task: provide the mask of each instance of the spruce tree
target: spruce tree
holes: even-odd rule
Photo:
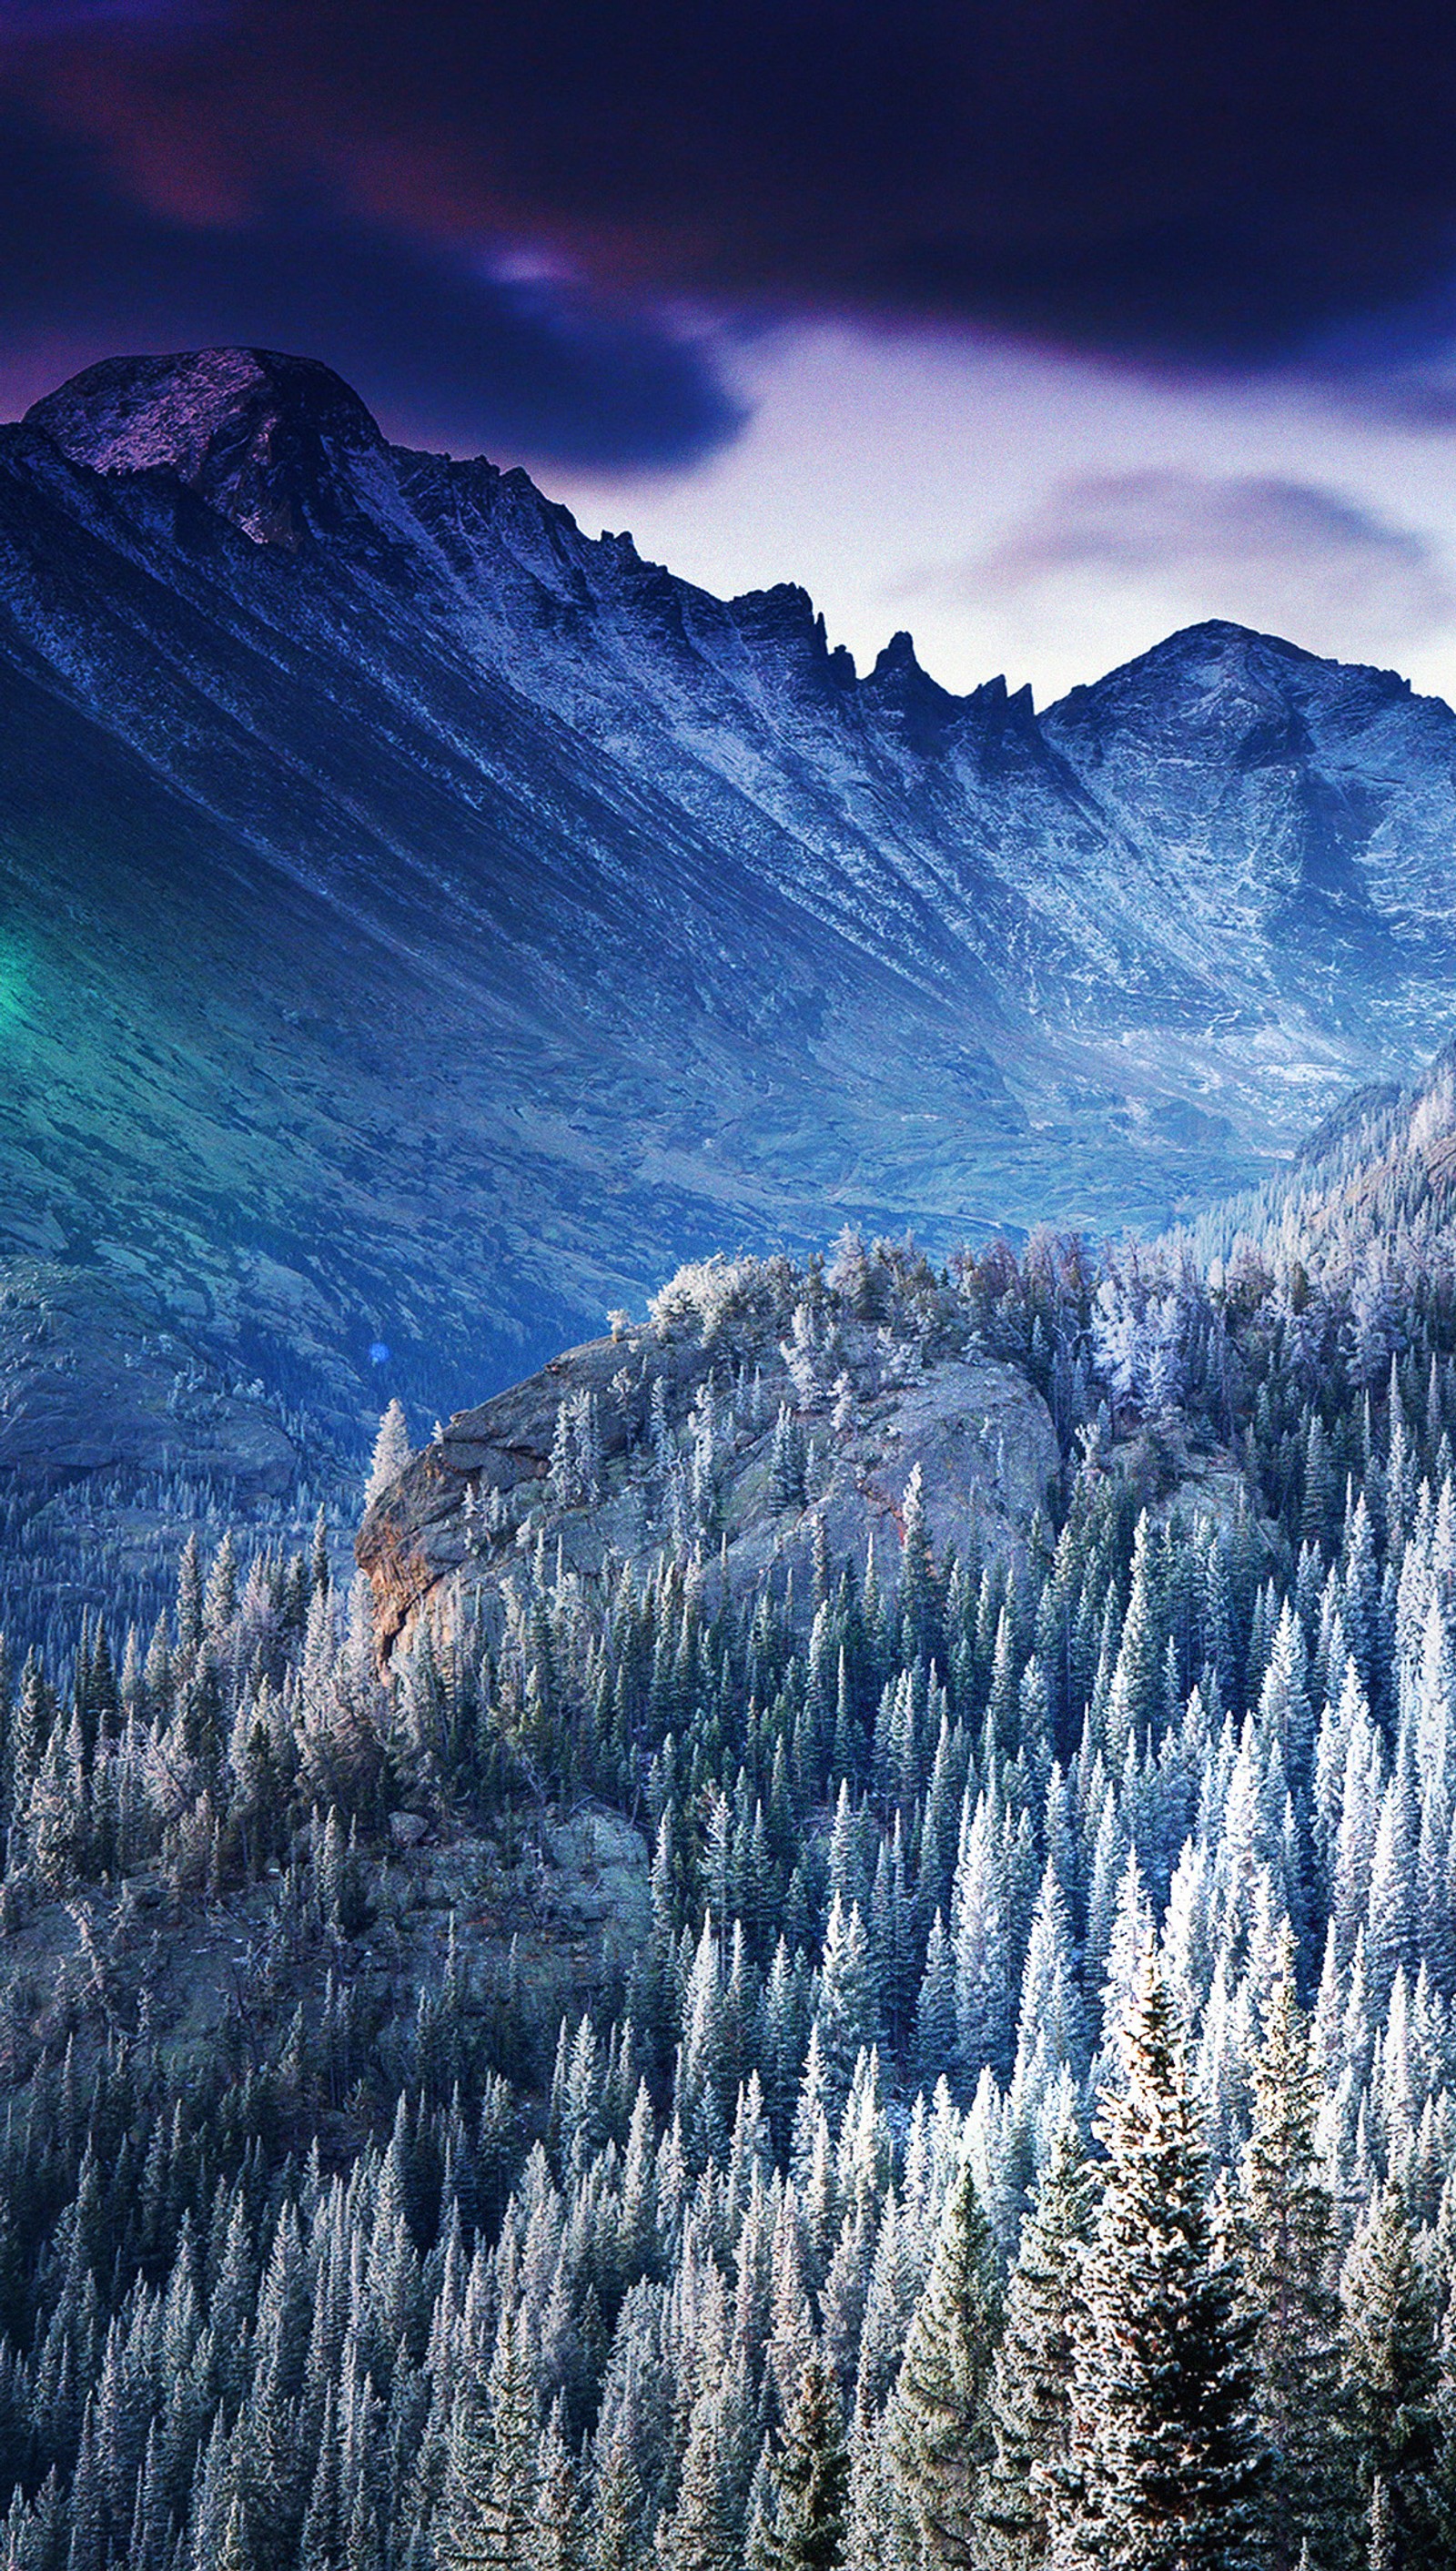
[[[765,2571],[839,2571],[845,2561],[849,2468],[838,2391],[820,2350],[814,2347],[801,2370],[798,2390],[785,2419],[781,2449],[770,2461],[777,2505],[765,2541]]]
[[[927,1943],[924,1970],[916,2009],[914,2045],[916,2075],[929,2087],[955,2068],[957,2048],[956,1983],[955,1958],[940,1909],[936,1908]]]
[[[522,2571],[535,2531],[537,2447],[534,2390],[527,2347],[525,2314],[502,2314],[483,2402],[477,2383],[466,2383],[457,2396],[451,2420],[441,2523],[435,2534],[436,2571]]]
[[[710,2383],[699,2392],[691,2413],[677,2497],[672,2512],[658,2524],[657,2549],[662,2571],[738,2571],[740,2518],[736,2504],[740,2461],[735,2434],[738,2422],[729,2386]]]
[[[1371,2491],[1368,2515],[1368,2542],[1367,2551],[1368,2571],[1402,2571],[1401,2557],[1398,2553],[1387,2487],[1383,2479],[1377,2476]]]
[[[768,1472],[769,1507],[778,1515],[803,1508],[806,1495],[806,1452],[803,1431],[797,1419],[785,1404],[778,1411],[771,1442]]]
[[[1432,2571],[1451,2562],[1451,2548],[1444,2533],[1440,2483],[1442,2455],[1435,2295],[1429,2268],[1412,2233],[1400,2189],[1393,2182],[1379,2189],[1352,2246],[1340,2283],[1344,2314],[1344,2391],[1360,2480],[1368,2505],[1382,2483],[1392,2545],[1403,2571]]]
[[[1089,2259],[1074,2381],[1072,2455],[1078,2485],[1057,2525],[1053,2559],[1061,2563],[1092,2559],[1114,2571],[1244,2571],[1256,2549],[1262,2453],[1254,2412],[1248,2324],[1236,2309],[1233,2272],[1215,2263],[1205,2206],[1206,2164],[1176,2015],[1152,1947],[1146,1953],[1123,2031],[1124,2088],[1106,2097],[1097,2130],[1108,2151],[1107,2177]]]
[[[1340,2312],[1330,2279],[1334,2211],[1316,2154],[1315,2126],[1320,2093],[1312,2064],[1308,2024],[1295,1995],[1293,1941],[1286,1929],[1279,1951],[1279,1973],[1264,2007],[1263,2042],[1254,2070],[1252,2131],[1242,2159],[1235,2217],[1245,2306],[1253,2319],[1256,2404],[1271,2461],[1264,2496],[1268,2557],[1275,2571],[1294,2571],[1307,2544],[1310,2571],[1340,2564],[1348,2548],[1353,2495],[1345,2472],[1340,2397]]]
[[[964,2168],[951,2191],[923,2296],[914,2314],[886,2417],[886,2449],[891,2472],[930,2571],[967,2571],[976,2559],[982,2480],[992,2447],[988,2386],[1001,2317],[1002,2294],[995,2246],[969,2167]]]
[[[411,1454],[406,1415],[399,1399],[394,1397],[380,1418],[363,1495],[363,1506],[366,1511],[386,1488],[401,1474],[409,1463]]]
[[[1091,2231],[1095,2192],[1080,2134],[1070,2114],[1058,2126],[1033,2207],[1023,2232],[1006,2299],[1005,2326],[996,2355],[990,2411],[996,2449],[984,2489],[988,2560],[1011,2571],[1028,2571],[1048,2558],[1055,2518],[1066,2513],[1072,2425],[1072,2383],[1082,2272]]]
[[[646,2558],[644,2495],[629,2436],[620,2429],[598,2454],[593,2487],[593,2508],[587,2544],[587,2558],[591,2571],[639,2571]]]
[[[861,2050],[873,2044],[877,2028],[878,2010],[871,1971],[868,1939],[857,1901],[846,1910],[836,1894],[831,1902],[824,1940],[815,2020],[830,2096],[836,2107],[842,2107]]]
[[[560,2404],[541,2435],[538,2453],[538,2496],[529,2562],[530,2571],[584,2571],[586,2556],[585,2533],[575,2467],[564,2435]]]

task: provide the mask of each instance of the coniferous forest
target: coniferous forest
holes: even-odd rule
[[[1453,1105],[1449,1065],[1420,1096],[1325,1132],[1288,1183],[1175,1240],[1105,1252],[1045,1234],[933,1266],[906,1243],[691,1272],[654,1306],[658,1330],[711,1335],[723,1398],[695,1443],[662,1411],[628,1470],[679,1492],[680,1535],[651,1562],[584,1577],[541,1532],[485,1602],[422,1610],[381,1666],[367,1580],[341,1581],[327,1528],[291,1552],[244,1527],[183,1553],[173,1604],[149,1632],[96,1617],[5,1665],[0,1726],[0,2503],[5,2571],[1020,2571],[1096,2563],[1134,2571],[1423,2571],[1456,2558],[1456,1256],[1444,1176]],[[715,1455],[731,1440],[763,1332],[816,1356],[775,1426],[771,1507],[785,1524],[812,1510],[816,1451],[834,1437],[835,1334],[872,1324],[906,1366],[972,1347],[1019,1368],[1048,1404],[1061,1464],[1018,1546],[932,1543],[918,1473],[909,1474],[893,1561],[813,1552],[812,1579],[728,1583],[715,1550]],[[642,1930],[564,2014],[524,1939],[474,1934],[566,1816],[642,1834]],[[475,1865],[402,2025],[372,2010],[366,1964],[400,1940],[420,1845],[466,1833]],[[222,1921],[239,1927],[226,2008],[202,2038],[158,1992]],[[565,1399],[558,1474],[589,1509],[597,1472]],[[397,1415],[381,1429],[375,1491],[407,1460]]]

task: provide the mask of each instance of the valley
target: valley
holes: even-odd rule
[[[1260,1175],[1351,1082],[1406,1075],[1451,1024],[1456,717],[1386,673],[1342,668],[1231,626],[1199,627],[1044,713],[994,680],[964,699],[940,691],[900,635],[861,678],[792,586],[721,603],[639,558],[628,536],[589,538],[521,473],[392,448],[339,379],[303,360],[231,350],[97,367],[0,434],[0,872],[5,894],[0,1244],[145,1285],[206,1351],[351,1453],[390,1393],[426,1420],[504,1384],[712,1249],[808,1249],[844,1220],[950,1248],[1046,1220],[1099,1233],[1161,1224]]]

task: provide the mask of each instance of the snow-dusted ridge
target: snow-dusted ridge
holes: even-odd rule
[[[1267,1167],[1345,1084],[1401,1072],[1431,1051],[1456,1018],[1456,716],[1385,674],[1340,668],[1226,624],[1198,627],[1040,716],[999,680],[958,699],[921,672],[903,635],[861,680],[792,585],[724,603],[642,560],[628,537],[590,538],[522,472],[395,449],[329,369],[262,350],[112,360],[51,395],[0,437],[0,823],[18,973],[0,1220],[14,1248],[126,1264],[183,1294],[193,1320],[342,1419],[378,1403],[369,1345],[387,1342],[391,1383],[440,1408],[510,1377],[694,1253],[724,1242],[819,1241],[845,1213],[942,1242],[992,1223],[1160,1221]]]

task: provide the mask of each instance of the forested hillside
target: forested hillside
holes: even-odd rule
[[[681,1405],[624,1406],[610,1456],[565,1371],[553,1448],[528,1498],[479,1503],[486,1578],[435,1580],[382,1657],[368,1579],[340,1588],[327,1553],[188,1549],[174,1607],[150,1636],[98,1625],[5,1679],[0,1916],[0,2464],[15,2571],[457,2571],[483,2563],[584,2571],[1215,2566],[1446,2565],[1456,2547],[1456,1252],[1444,1189],[1456,1128],[1449,1065],[1413,1099],[1380,1098],[1316,1144],[1290,1185],[1194,1238],[1103,1255],[1045,1234],[933,1268],[910,1249],[843,1240],[826,1264],[740,1263],[677,1280],[633,1347],[698,1351]],[[868,1379],[951,1363],[1011,1369],[1055,1430],[1043,1505],[1015,1527],[951,1521],[908,1447],[890,1540],[836,1553],[814,1514]],[[662,1544],[590,1566],[568,1537],[630,1486]],[[753,1574],[728,1565],[753,1441],[769,1449],[754,1505],[775,1532]],[[369,1525],[413,1479],[396,1416],[382,1430]],[[551,1900],[580,1926],[571,1972],[552,1971]]]

